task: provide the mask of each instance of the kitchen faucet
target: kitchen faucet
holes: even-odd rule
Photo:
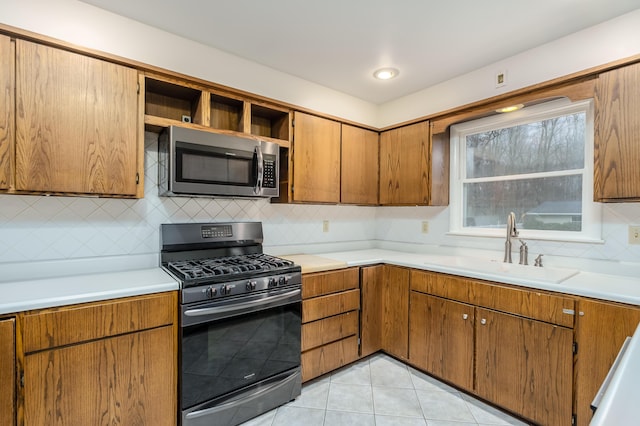
[[[512,245],[511,238],[518,238],[518,232],[516,228],[516,218],[514,212],[510,212],[507,218],[507,222],[506,237],[505,246],[504,263],[512,263],[511,251]]]

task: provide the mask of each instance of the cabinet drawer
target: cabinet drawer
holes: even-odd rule
[[[469,303],[473,302],[474,286],[474,282],[470,280],[450,275],[412,270],[410,280],[411,291],[412,290],[462,302]]]
[[[330,295],[313,298],[314,299],[303,300],[302,305],[302,322],[305,323],[332,316],[350,311],[359,309],[360,301],[360,290],[356,289]]]
[[[302,365],[302,382],[307,381],[345,365],[353,362],[358,359],[358,344],[356,335],[348,338],[302,353],[301,361]]]
[[[173,324],[174,317],[177,313],[177,292],[170,292],[130,298],[98,302],[68,307],[49,309],[27,313],[23,317],[23,325],[24,329],[23,338],[25,353],[97,339]]]
[[[480,306],[500,311],[567,327],[573,328],[575,316],[575,302],[572,298],[535,291],[517,288],[513,288],[487,283],[476,282],[475,303]]]
[[[302,275],[302,295],[303,299],[329,294],[351,289],[355,289],[359,287],[359,268],[348,268],[350,269]]]
[[[302,351],[304,351],[357,334],[358,332],[358,311],[352,311],[347,313],[304,324],[302,327]]]

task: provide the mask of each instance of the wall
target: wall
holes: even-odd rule
[[[374,124],[377,118],[377,107],[370,103],[299,78],[171,34],[75,0],[1,0],[0,5],[0,23],[9,25],[79,45],[199,78],[311,109],[324,112],[365,124]]]
[[[502,250],[502,240],[447,236],[449,212],[447,208],[412,207],[392,208],[372,208],[348,206],[328,206],[272,205],[268,201],[174,198],[158,198],[156,187],[155,141],[148,134],[146,150],[146,194],[143,200],[122,200],[70,197],[0,196],[0,263],[33,260],[88,258],[102,256],[158,253],[159,246],[158,229],[160,223],[208,220],[259,220],[264,222],[266,242],[284,253],[290,245],[311,244],[309,251],[322,252],[331,247],[331,242],[362,243],[372,240]],[[508,91],[640,52],[640,10],[556,41],[379,107],[126,19],[74,0],[3,0],[0,4],[0,22],[64,40],[224,84],[368,124],[383,125],[401,121],[498,94],[490,83],[496,70],[508,70],[509,84],[500,90]],[[640,247],[627,244],[627,224],[640,224],[640,204],[603,205],[603,244],[530,242],[530,252],[639,262]],[[430,220],[430,234],[420,234],[422,220]],[[322,220],[330,220],[330,232],[322,234]]]
[[[332,243],[367,242],[375,238],[375,208],[349,206],[287,205],[270,204],[268,200],[241,200],[179,197],[157,197],[157,141],[155,133],[146,133],[145,149],[145,198],[137,200],[109,199],[94,198],[0,195],[0,263],[85,258],[159,253],[159,224],[164,223],[207,221],[235,221],[246,220],[263,222],[265,243],[282,254],[286,253],[288,245],[305,244],[317,251],[331,250]],[[330,220],[329,232],[322,233],[322,220]]]
[[[449,207],[405,207],[399,208],[379,207],[376,214],[376,239],[385,242],[399,242],[419,245],[435,245],[456,248],[465,248],[488,250],[501,253],[504,249],[504,238],[490,238],[468,237],[447,235],[449,228]],[[629,245],[628,240],[628,225],[633,224],[640,224],[640,203],[625,203],[623,204],[602,204],[602,237],[604,243],[598,244],[570,242],[528,241],[530,263],[540,253],[546,254],[548,260],[560,266],[561,260],[552,257],[561,256],[628,262],[640,262],[640,245]],[[421,234],[422,221],[429,221],[429,234]],[[518,244],[514,242],[513,251],[513,258],[517,260]]]
[[[378,125],[382,127],[420,117],[429,115],[557,78],[624,58],[640,54],[640,9],[538,47],[471,72],[390,102],[380,106]],[[496,88],[494,82],[495,76],[499,71],[506,72],[507,82],[504,86]]]

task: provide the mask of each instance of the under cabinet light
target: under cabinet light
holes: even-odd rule
[[[516,111],[525,107],[524,106],[523,104],[516,104],[518,105],[514,105],[498,109],[495,110],[496,112],[501,113],[506,113]]]

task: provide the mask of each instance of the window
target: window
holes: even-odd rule
[[[453,126],[451,132],[451,175],[450,232],[459,234],[504,237],[508,212],[514,212],[521,237],[533,239],[600,241],[601,237],[600,205],[593,202],[593,112],[592,101],[570,102],[565,99],[525,108],[517,112],[493,116]]]

